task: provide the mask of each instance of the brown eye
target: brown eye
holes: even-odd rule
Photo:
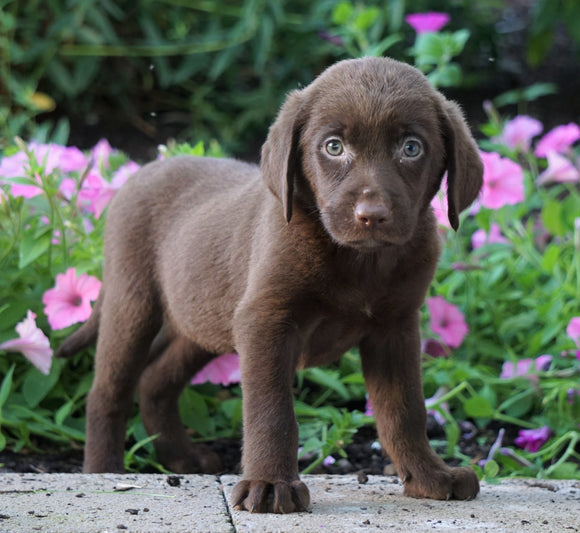
[[[334,157],[339,156],[343,154],[344,150],[342,142],[338,139],[332,139],[327,141],[325,147],[326,152],[330,155]]]
[[[407,139],[404,143],[403,148],[403,152],[406,157],[411,158],[415,158],[419,156],[423,152],[423,148],[421,143],[419,140],[411,138],[412,139]]]

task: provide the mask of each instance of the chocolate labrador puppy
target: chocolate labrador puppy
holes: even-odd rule
[[[482,183],[482,167],[477,148],[457,106],[439,94],[416,68],[383,57],[342,61],[326,70],[309,87],[289,93],[263,147],[260,167],[232,160],[184,157],[149,164],[132,177],[114,198],[108,210],[103,287],[90,319],[60,347],[59,356],[69,356],[98,338],[94,381],[88,400],[84,472],[122,472],[126,424],[137,390],[146,430],[160,436],[155,442],[160,459],[175,472],[218,469],[217,458],[191,446],[178,414],[178,396],[193,374],[218,354],[235,351],[240,354],[244,418],[243,479],[234,489],[233,505],[249,511],[287,513],[308,508],[309,491],[299,478],[297,466],[298,432],[291,389],[296,368],[335,362],[349,347],[358,346],[382,446],[393,462],[409,497],[473,499],[479,491],[478,479],[470,468],[450,468],[432,451],[426,436],[426,415],[422,390],[419,312],[440,256],[437,227],[430,203],[447,171],[448,212],[451,224],[456,230],[459,214],[476,198]]]

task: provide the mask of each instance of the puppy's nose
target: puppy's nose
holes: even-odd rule
[[[385,223],[390,215],[390,212],[386,205],[379,203],[366,201],[362,201],[355,207],[355,217],[357,222],[367,227],[379,226]]]

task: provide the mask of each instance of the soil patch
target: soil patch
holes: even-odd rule
[[[346,457],[335,454],[332,460],[326,461],[310,473],[316,474],[345,474],[361,472],[372,475],[393,474],[394,470],[389,459],[383,455],[374,426],[365,426],[356,433],[352,442],[345,447]],[[83,452],[79,449],[68,449],[61,451],[51,450],[44,453],[16,453],[6,450],[0,453],[0,473],[80,473],[82,469]],[[472,427],[465,427],[458,445],[462,454],[469,456],[476,462],[487,457],[489,449],[498,434],[494,427],[481,432]],[[206,444],[221,457],[224,468],[223,474],[240,474],[241,442],[237,439],[219,439]],[[440,440],[443,444],[434,446],[439,454],[444,454],[446,448],[443,428],[430,416],[428,424],[428,436],[436,442]],[[314,458],[300,460],[300,470],[305,469]],[[507,431],[508,438],[504,439],[505,444],[511,443],[510,434],[516,435],[516,428]],[[453,460],[446,461],[453,466],[459,461]],[[154,473],[152,469],[146,469],[144,473]]]

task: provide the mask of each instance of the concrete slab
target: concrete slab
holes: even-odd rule
[[[395,478],[370,476],[367,483],[359,484],[354,476],[307,476],[303,479],[310,488],[312,505],[309,512],[290,515],[257,515],[230,509],[236,533],[259,532],[347,532],[352,533],[382,530],[412,532],[437,531],[453,531],[551,533],[580,531],[580,481],[506,480],[497,485],[483,484],[480,495],[474,500],[466,502],[450,501],[416,500],[402,496],[402,487]],[[233,487],[239,478],[235,476],[222,476],[221,480],[228,502]]]
[[[416,500],[402,496],[402,488],[395,477],[370,476],[366,484],[358,484],[356,476],[305,476],[304,480],[310,488],[312,503],[309,512],[286,515],[262,515],[232,510],[226,502],[239,476],[184,476],[149,475],[17,474],[0,474],[0,532],[13,533],[41,531],[52,533],[85,532],[198,532],[227,533],[272,532],[301,533],[316,532],[351,533],[387,530],[409,533],[431,531],[447,532],[466,531],[502,533],[506,532],[545,533],[580,532],[580,481],[505,480],[496,485],[483,484],[479,497],[471,502]]]
[[[232,533],[233,529],[223,497],[218,478],[214,476],[173,476],[168,479],[168,475],[60,474],[0,474],[0,531],[13,533],[38,531],[54,533],[103,532],[137,531],[142,532],[203,532]]]

